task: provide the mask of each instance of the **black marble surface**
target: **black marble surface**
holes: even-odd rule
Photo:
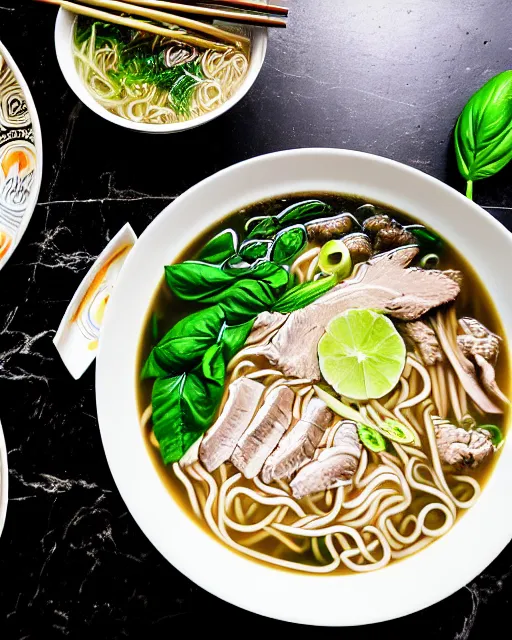
[[[15,58],[30,85],[39,112],[44,140],[44,174],[40,200],[22,244],[0,275],[0,414],[7,442],[10,470],[10,497],[6,525],[0,543],[0,638],[159,638],[217,630],[221,625],[232,633],[302,634],[305,630],[243,612],[207,594],[173,569],[143,536],[121,500],[106,463],[97,426],[94,392],[94,367],[78,382],[73,381],[59,360],[51,341],[70,297],[97,254],[127,220],[139,234],[167,203],[199,180],[231,164],[259,154],[292,147],[323,146],[359,149],[403,161],[461,189],[451,142],[453,123],[468,97],[489,77],[512,66],[509,0],[288,0],[292,11],[288,30],[272,33],[264,69],[249,95],[232,111],[200,129],[174,136],[153,136],[132,133],[105,122],[80,104],[66,85],[57,66],[53,41],[54,9],[23,0],[0,0],[0,37]],[[487,637],[490,625],[502,625],[505,638],[512,592],[512,550],[511,546],[480,576],[447,600],[407,618],[368,628],[322,631],[322,637],[370,638],[375,634],[461,640]],[[497,177],[475,185],[475,199],[512,230],[512,169],[511,165]]]

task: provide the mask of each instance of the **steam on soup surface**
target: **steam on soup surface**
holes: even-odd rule
[[[509,372],[504,331],[489,296],[473,270],[448,243],[404,214],[354,197],[310,194],[265,201],[232,214],[193,242],[166,272],[149,312],[140,347],[140,417],[150,450],[172,494],[189,515],[230,548],[274,566],[320,574],[371,571],[416,552],[447,532],[461,513],[475,504],[504,439],[508,415]]]

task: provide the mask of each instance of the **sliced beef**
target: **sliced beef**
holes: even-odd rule
[[[267,459],[291,424],[293,404],[295,395],[289,387],[279,386],[271,392],[238,442],[232,455],[231,460],[235,467],[244,474],[245,478],[253,478],[258,475]]]
[[[456,427],[447,421],[437,418],[433,418],[435,427],[436,441],[440,457],[443,463],[454,467],[460,470],[467,468],[473,469],[477,467],[489,457],[494,451],[494,447],[488,434],[478,431],[466,431],[465,429]]]
[[[290,484],[293,496],[298,499],[336,486],[339,481],[346,481],[351,479],[358,467],[362,449],[358,436],[356,424],[350,421],[343,421],[336,433],[332,447],[323,450],[316,459],[302,467]]]
[[[425,322],[418,320],[413,322],[400,323],[399,329],[403,336],[410,342],[417,347],[424,362],[428,366],[433,365],[444,360],[443,352],[434,332],[432,328],[428,326]]]
[[[458,378],[467,394],[471,397],[474,403],[485,413],[499,414],[503,412],[486,394],[480,385],[474,364],[463,354],[458,346],[453,347],[449,339],[445,328],[442,321],[437,320],[434,324],[434,329],[438,338],[444,353],[452,366]]]
[[[353,265],[365,262],[372,256],[372,245],[367,235],[363,233],[353,233],[344,237],[343,240],[349,251]]]
[[[460,290],[459,286],[440,271],[406,268],[419,251],[416,247],[405,247],[375,257],[361,266],[354,277],[339,284],[308,306],[290,314],[270,341],[256,348],[252,355],[264,355],[271,364],[288,376],[317,381],[321,378],[317,355],[317,345],[328,324],[334,317],[351,308],[383,310],[398,319],[414,320],[433,308],[455,299]],[[267,322],[273,322],[273,314],[267,314]]]
[[[351,232],[356,222],[353,216],[347,213],[343,213],[336,216],[320,219],[306,224],[306,227],[309,241],[322,244],[334,238],[338,238]]]
[[[325,430],[333,420],[334,414],[320,398],[312,398],[300,420],[284,435],[276,449],[267,460],[262,471],[262,478],[264,482],[268,483],[275,479],[288,479],[306,461],[312,458],[317,447],[321,440]]]
[[[234,381],[229,388],[229,394],[220,416],[215,423],[206,433],[201,443],[199,451],[200,460],[210,473],[230,458],[238,441],[249,425],[255,413],[265,389],[264,385],[248,378],[243,377]]]
[[[400,226],[392,226],[384,228],[377,232],[373,242],[373,250],[376,254],[393,249],[398,247],[417,244],[417,240],[413,234]]]
[[[486,391],[495,398],[506,404],[510,404],[510,401],[504,393],[500,389],[495,379],[495,369],[493,365],[484,358],[484,357],[477,353],[474,356],[475,361],[480,370],[480,379]]]
[[[387,215],[378,213],[368,218],[363,223],[363,229],[371,238],[375,238],[378,233],[383,230],[396,229],[400,229],[402,226]]]
[[[464,317],[459,320],[459,324],[465,335],[458,335],[457,340],[458,344],[463,354],[467,357],[474,357],[479,355],[492,365],[495,366],[499,353],[499,347],[500,337],[489,330],[481,323],[475,319],[470,317]]]

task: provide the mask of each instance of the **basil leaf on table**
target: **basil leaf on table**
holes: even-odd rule
[[[200,261],[212,264],[220,264],[236,253],[238,245],[238,238],[236,232],[232,229],[226,229],[215,236],[205,245],[199,254],[198,259]]]
[[[286,225],[296,223],[302,223],[318,217],[325,217],[332,214],[332,209],[329,205],[319,200],[313,199],[304,201],[291,205],[281,212],[277,217],[277,219],[281,228]]]
[[[269,261],[262,261],[254,263],[250,268],[243,268],[227,272],[215,266],[196,261],[187,261],[180,264],[166,266],[165,271],[167,283],[172,292],[181,299],[185,300],[211,304],[224,300],[229,294],[230,287],[241,278],[260,280],[265,281],[276,290],[288,284],[288,273],[284,268]]]
[[[168,464],[179,460],[194,442],[209,428],[222,399],[225,377],[225,364],[222,353],[222,346],[218,344],[212,346],[205,354],[201,363],[194,371],[176,376],[157,379],[154,384],[152,395],[153,416],[152,416],[154,432],[159,444],[164,463]]]
[[[199,359],[203,357],[208,348],[216,343],[225,322],[225,315],[223,309],[218,304],[208,308],[194,313],[177,322],[152,350],[143,368],[141,375],[142,379],[164,376],[190,369]]]
[[[274,241],[270,255],[270,259],[274,262],[282,265],[291,262],[296,255],[307,245],[307,233],[304,225],[296,225],[287,228],[278,233]]]
[[[288,290],[277,302],[272,308],[272,311],[282,313],[289,313],[307,306],[326,293],[337,284],[338,280],[335,274],[313,281],[302,283]]]
[[[492,78],[471,97],[460,115],[455,128],[455,147],[459,171],[467,182],[466,196],[472,200],[473,192],[473,182],[493,175],[502,169],[512,158],[512,69],[503,72]]]

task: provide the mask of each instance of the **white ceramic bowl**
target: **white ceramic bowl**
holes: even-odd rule
[[[0,424],[0,536],[1,534],[5,523],[8,501],[8,465],[6,444],[1,423]]]
[[[252,48],[247,75],[237,92],[218,108],[206,114],[188,121],[170,124],[156,124],[136,123],[111,113],[97,102],[87,90],[77,74],[72,52],[74,14],[62,8],[58,12],[55,29],[55,45],[58,62],[67,83],[81,101],[99,116],[115,124],[134,130],[149,133],[174,133],[194,128],[213,120],[233,107],[249,90],[258,76],[265,58],[268,37],[266,28],[252,27]]]
[[[258,157],[221,171],[182,194],[157,217],[138,240],[126,262],[109,305],[102,333],[97,368],[96,394],[101,435],[110,467],[123,499],[146,536],[173,565],[200,586],[224,600],[257,613],[291,622],[321,625],[353,625],[377,622],[409,614],[443,599],[473,579],[498,555],[512,537],[512,514],[510,490],[512,483],[512,438],[508,438],[495,469],[477,504],[457,522],[448,534],[418,554],[373,573],[344,576],[313,576],[282,571],[257,563],[236,554],[202,531],[177,505],[161,481],[147,453],[139,425],[135,393],[137,348],[147,308],[163,273],[163,268],[201,231],[229,213],[264,198],[315,191],[356,194],[409,212],[444,236],[469,258],[493,297],[509,336],[512,330],[512,306],[509,299],[512,235],[486,212],[454,190],[426,174],[390,160],[353,151],[328,149],[300,149]]]

